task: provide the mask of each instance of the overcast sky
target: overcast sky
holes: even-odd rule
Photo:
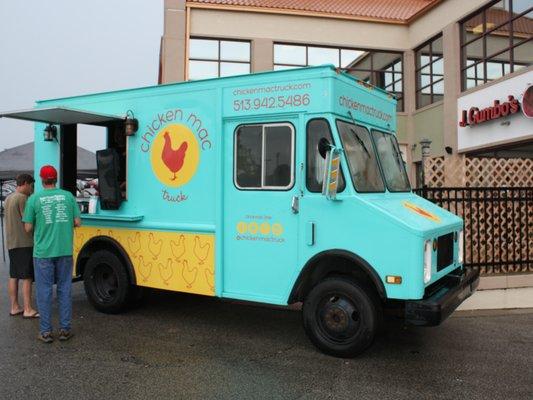
[[[157,84],[160,40],[163,30],[163,0],[0,0],[0,112],[34,107],[37,100]],[[34,133],[32,123],[0,118],[0,151],[32,141]],[[87,135],[80,135],[80,145],[91,150],[98,148],[101,140]]]

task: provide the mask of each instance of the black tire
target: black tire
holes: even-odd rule
[[[126,269],[121,259],[113,252],[109,250],[100,250],[91,255],[87,262],[84,273],[84,286],[86,294],[93,307],[102,312],[112,314],[123,312],[132,304],[132,300],[137,294],[138,289],[130,284],[129,278]]]
[[[315,286],[306,297],[303,307],[303,322],[306,333],[313,344],[324,353],[338,357],[348,358],[356,356],[370,346],[378,329],[381,316],[381,307],[377,299],[370,290],[346,278],[337,277],[326,279]]]

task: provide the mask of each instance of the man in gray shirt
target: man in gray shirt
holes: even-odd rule
[[[16,191],[6,198],[5,203],[7,244],[10,262],[10,276],[8,286],[8,290],[10,301],[10,316],[16,316],[22,314],[24,318],[38,318],[39,314],[31,305],[31,301],[32,283],[34,275],[33,268],[33,238],[32,234],[26,232],[22,220],[25,205],[29,195],[33,192],[33,187],[34,181],[33,177],[27,174],[22,174],[16,177],[17,186]],[[19,280],[22,280],[23,307],[21,307],[18,301],[18,286]]]

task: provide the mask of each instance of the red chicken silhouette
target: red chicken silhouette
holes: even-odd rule
[[[176,180],[176,173],[180,171],[183,166],[186,153],[188,147],[188,143],[186,141],[182,142],[177,150],[172,149],[172,145],[170,136],[167,130],[164,134],[164,138],[165,142],[162,152],[161,156],[162,160],[166,166],[173,174],[172,180]]]

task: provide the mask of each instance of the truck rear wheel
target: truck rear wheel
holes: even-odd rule
[[[371,344],[378,328],[381,308],[376,302],[375,298],[369,290],[348,279],[337,277],[326,279],[315,286],[306,297],[303,307],[303,322],[306,333],[313,344],[322,351],[327,354],[338,357],[353,357],[362,352]]]
[[[86,294],[91,304],[99,311],[112,314],[119,313],[125,310],[130,304],[137,294],[136,287],[131,285],[124,265],[122,261],[114,252],[107,250],[100,250],[91,255],[87,262],[84,273],[84,286]]]

